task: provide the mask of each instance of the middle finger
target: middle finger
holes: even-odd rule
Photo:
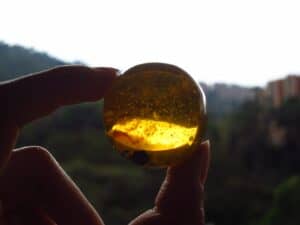
[[[52,219],[59,225],[87,225],[104,225],[100,217],[76,185],[66,174],[53,157],[44,149],[40,147],[27,147],[22,149],[13,151],[11,158],[5,171],[0,180],[0,198],[3,202],[5,213],[13,213],[20,209],[41,208]]]

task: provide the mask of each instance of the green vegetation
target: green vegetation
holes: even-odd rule
[[[210,107],[209,125],[207,135],[210,139],[212,144],[212,162],[206,189],[207,193],[206,202],[207,221],[219,225],[274,225],[279,224],[296,225],[300,223],[297,205],[300,201],[300,179],[298,175],[300,170],[300,149],[298,137],[300,130],[300,99],[291,99],[278,109],[268,108],[253,101],[248,101],[234,107],[225,115],[215,114]],[[102,119],[102,101],[94,103],[89,103],[67,107],[57,111],[52,115],[32,123],[23,130],[18,142],[17,146],[32,145],[40,145],[48,148],[79,186],[103,217],[108,224],[120,225],[124,224],[141,212],[153,205],[153,200],[163,178],[165,171],[144,169],[134,165],[121,157],[111,146],[104,134]],[[20,47],[11,47],[0,43],[0,80],[62,64],[63,62],[50,58],[46,55],[27,50]],[[271,136],[274,129],[284,130],[283,138],[276,140]],[[216,101],[208,96],[208,106]],[[222,107],[221,103],[217,104]]]
[[[262,221],[261,225],[280,225],[284,224],[287,225],[291,225],[300,224],[299,204],[300,200],[300,176],[293,176],[288,179],[277,187],[274,192],[274,200],[271,208],[266,215]]]
[[[49,56],[45,53],[39,53],[31,49],[26,49],[20,46],[10,46],[0,41],[0,81],[14,78],[18,76],[43,70],[56,66],[66,64],[58,59],[53,58]]]

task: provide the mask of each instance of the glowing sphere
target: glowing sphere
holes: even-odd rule
[[[204,134],[206,122],[206,109],[205,96],[199,85],[184,71],[176,66],[160,63],[148,63],[135,66],[119,76],[107,94],[104,99],[104,121],[107,135],[112,141],[116,149],[125,157],[137,163],[145,166],[162,167],[178,164],[188,158],[193,153],[196,144],[202,140]]]

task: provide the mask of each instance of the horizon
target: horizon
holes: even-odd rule
[[[95,1],[91,0],[74,2],[70,5],[65,1],[54,0],[41,3],[33,0],[22,2],[12,0],[4,3],[0,17],[1,35],[0,39],[6,43],[19,45],[34,49],[40,52],[45,52],[55,58],[68,62],[81,61],[90,66],[105,66],[114,67],[123,71],[135,65],[146,62],[163,62],[176,65],[185,70],[198,81],[210,84],[217,83],[234,84],[249,87],[266,87],[267,82],[285,77],[290,74],[300,74],[300,63],[297,56],[300,51],[300,32],[297,28],[300,17],[297,11],[300,3],[290,1],[280,2],[255,0],[248,3],[242,3],[237,0],[200,2],[190,1],[162,1],[143,2],[136,0],[132,0],[124,2],[115,0],[109,1]]]
[[[270,82],[284,79],[288,76],[298,76],[300,75],[295,73],[292,73],[276,78],[272,80],[266,81],[268,82],[264,85],[258,86],[259,85],[254,86],[246,85],[235,83],[229,83],[225,81],[224,82],[220,81],[216,81],[212,83],[207,82],[200,80],[196,80],[197,82],[202,83],[203,83],[208,86],[223,85],[232,86],[236,86],[244,88],[252,89],[253,88],[266,88],[267,84]],[[31,50],[39,54],[44,54],[48,56],[49,57],[67,64],[79,64],[79,63],[84,65],[89,66],[88,64],[82,61],[78,60],[71,62],[65,60],[54,56],[45,51],[43,51],[36,49],[33,47],[24,46],[17,43],[13,44],[14,43],[9,43],[2,40],[0,40],[0,44],[2,43],[9,46],[10,47],[21,47],[27,50]],[[125,70],[121,71],[124,72]]]

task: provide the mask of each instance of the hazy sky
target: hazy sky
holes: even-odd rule
[[[19,44],[46,52],[61,59],[70,61],[79,60],[93,66],[113,66],[123,70],[140,63],[152,61],[166,62],[178,65],[187,71],[198,80],[210,83],[218,81],[248,85],[264,85],[268,80],[282,77],[289,73],[300,73],[300,1],[253,0],[249,1],[237,0],[222,0],[218,1],[210,0],[184,0],[180,1],[172,0],[94,0],[53,0],[49,1],[35,0],[2,0],[0,8],[0,39],[11,44]]]

